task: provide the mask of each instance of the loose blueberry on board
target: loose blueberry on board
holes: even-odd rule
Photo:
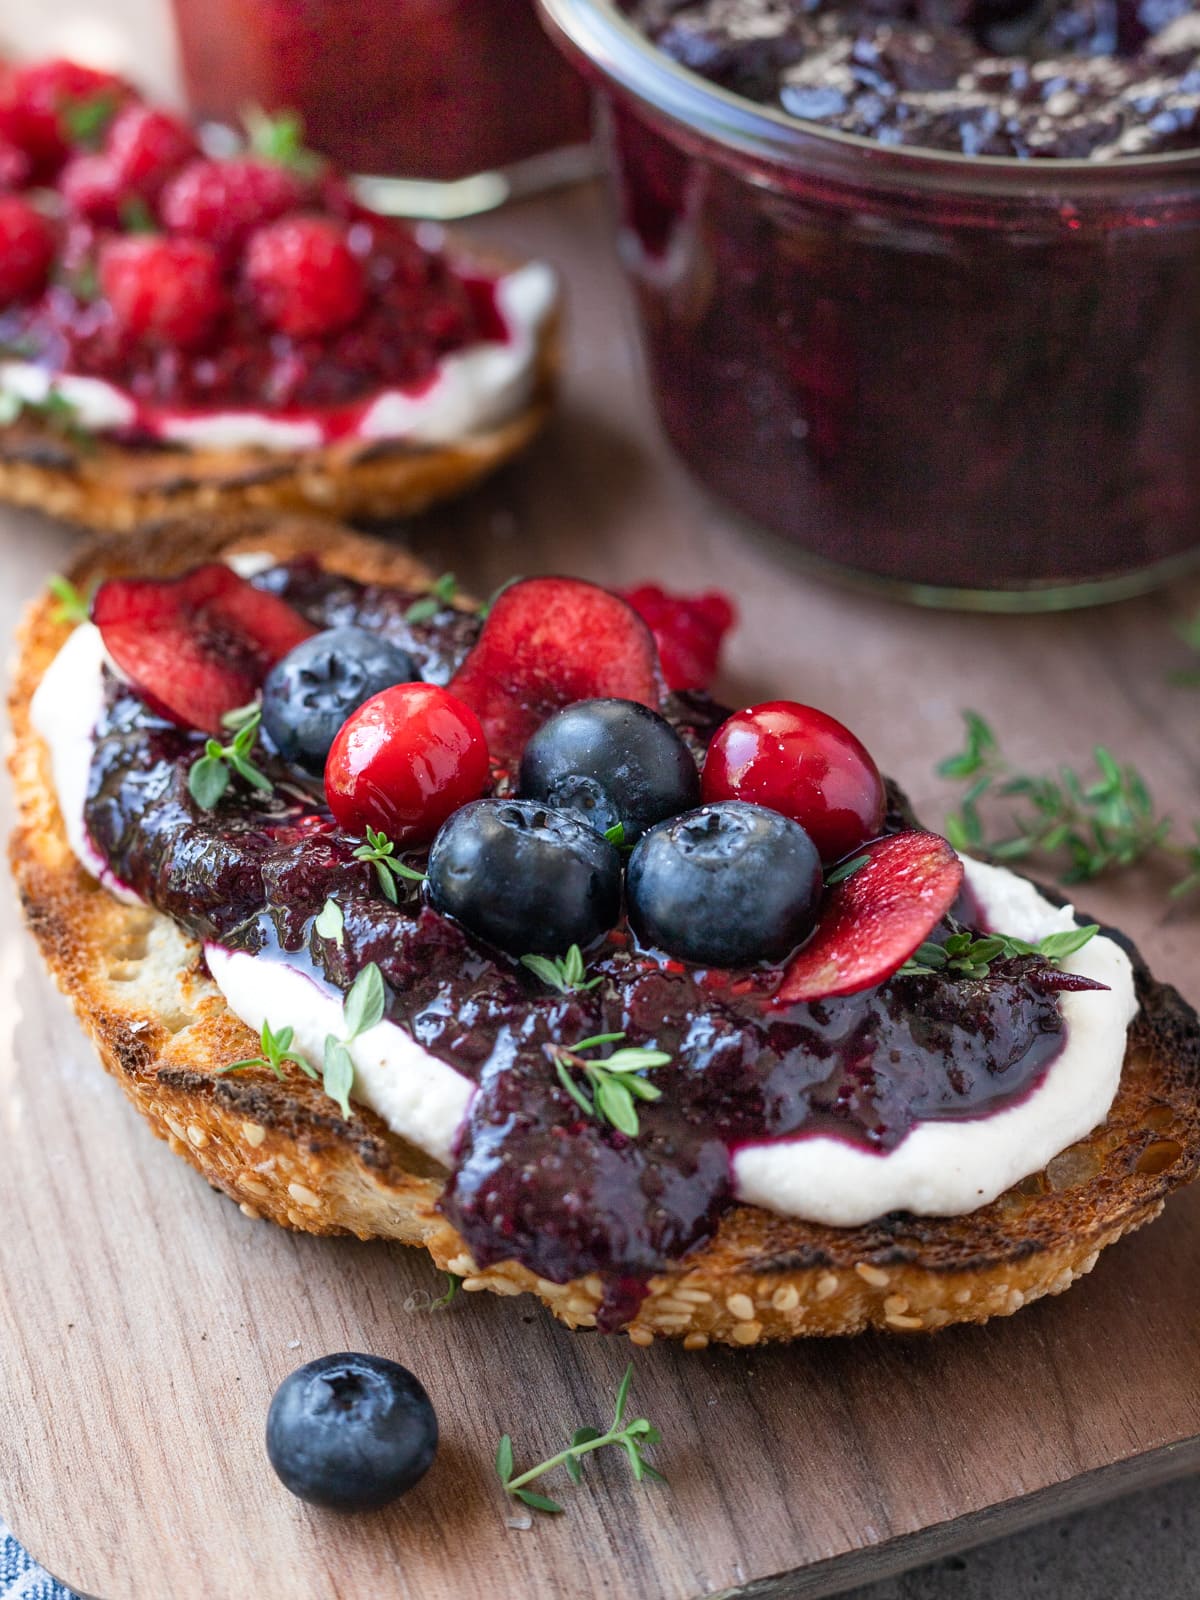
[[[709,747],[703,768],[702,791],[706,803],[736,798],[771,808],[799,823],[809,833],[826,864],[842,859],[881,831],[886,808],[885,788],[879,770],[863,745],[847,728],[822,711],[790,701],[772,701],[735,713],[717,731]]]
[[[381,1357],[352,1353],[325,1356],[294,1371],[278,1386],[267,1417],[266,1441],[269,1460],[288,1491],[307,1502],[340,1511],[364,1511],[383,1507],[415,1485],[433,1463],[438,1443],[438,1424],[432,1403],[418,1379],[403,1366]]]
[[[642,944],[703,966],[738,967],[785,957],[798,945],[814,924],[822,888],[821,864],[815,846],[803,828],[775,811],[734,800],[699,808],[659,825],[644,836],[631,855],[627,871],[628,917]]]
[[[610,698],[582,701],[561,710],[548,719],[527,744],[520,764],[520,795],[575,814],[601,834],[620,823],[625,845],[635,844],[648,828],[699,803],[701,785],[695,760],[678,734],[662,716],[637,702]]]
[[[113,579],[99,586],[90,613],[112,658],[155,712],[178,724],[216,735],[222,734],[222,717],[252,702],[272,666],[317,630],[286,602],[251,585],[222,563],[211,563],[172,580]]]
[[[946,839],[918,829],[889,836],[866,847],[864,863],[830,890],[814,934],[789,965],[774,1000],[782,1005],[856,993],[884,982],[916,951],[955,903],[963,880],[963,863]]]
[[[335,736],[325,766],[325,795],[338,825],[350,834],[365,835],[368,827],[383,831],[396,845],[423,843],[432,839],[448,816],[482,794],[490,775],[488,748],[475,712],[445,689],[428,683],[402,683],[381,691],[354,711]]]
[[[617,697],[657,708],[662,700],[663,686],[655,646],[648,628],[627,603],[603,588],[575,579],[551,577],[522,580],[505,588],[494,601],[479,638],[449,686],[479,714],[494,761],[515,767],[528,740],[541,724],[556,711],[575,702],[600,697]]]
[[[487,799],[464,807],[449,819],[435,841],[428,861],[428,889],[433,905],[494,946],[516,956],[528,954],[564,955],[574,944],[584,950],[618,921],[621,901],[621,861],[615,847],[571,813],[555,811],[536,801]]]
[[[350,625],[326,630],[301,643],[271,669],[264,686],[262,712],[264,730],[280,755],[318,773],[322,770],[335,737],[350,715],[375,695],[396,684],[418,681],[421,676],[411,656],[376,633]]]

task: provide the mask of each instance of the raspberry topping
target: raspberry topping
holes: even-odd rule
[[[366,297],[366,284],[362,265],[350,248],[345,229],[335,222],[317,216],[286,217],[253,233],[246,250],[246,273],[263,319],[295,338],[326,335],[346,327],[358,317]]]
[[[477,644],[451,682],[450,688],[479,714],[494,761],[515,765],[531,735],[553,712],[576,701],[610,697],[638,702],[657,710],[662,698],[662,682],[651,632],[628,604],[610,591],[580,580],[550,577],[524,580],[508,587],[496,598]]]
[[[114,579],[102,584],[95,597],[91,613],[110,655],[155,712],[182,726],[219,735],[223,717],[253,701],[272,665],[317,630],[287,603],[252,586],[222,563],[197,567],[176,581]]]
[[[196,141],[190,129],[178,119],[163,111],[139,104],[131,104],[119,113],[109,131],[105,153],[121,196],[138,196],[149,201],[156,197],[169,177],[198,152]]]
[[[209,341],[227,303],[218,262],[211,248],[199,241],[165,239],[157,236],[137,236],[110,241],[101,252],[99,270],[101,289],[110,303],[118,325],[134,340],[176,346],[185,350],[198,350]]]
[[[129,86],[113,74],[87,67],[67,59],[57,58],[21,67],[14,72],[8,86],[8,92],[0,106],[0,135],[26,153],[38,178],[52,177],[67,155],[72,141],[71,113],[89,101],[102,110],[117,105],[131,94]]]
[[[101,227],[116,227],[120,220],[120,204],[123,194],[116,170],[106,154],[86,152],[71,157],[60,173],[58,187],[68,211],[75,217]]]
[[[0,195],[0,303],[5,304],[39,293],[46,281],[55,250],[54,232],[48,220],[26,200],[16,195]]]
[[[944,838],[924,831],[914,830],[885,837],[866,848],[864,863],[830,890],[813,936],[789,965],[774,1000],[782,1005],[856,994],[881,984],[901,967],[952,908],[961,888],[964,872],[962,861]]]
[[[234,259],[253,230],[300,206],[304,201],[307,185],[293,170],[262,160],[237,158],[224,161],[202,159],[188,163],[164,188],[159,207],[161,219],[170,232],[204,239],[226,260]]]
[[[726,596],[715,590],[692,596],[671,593],[655,585],[648,584],[621,592],[622,596],[645,621],[653,633],[667,687],[673,691],[706,690],[715,678],[722,639],[737,620],[735,609]]]

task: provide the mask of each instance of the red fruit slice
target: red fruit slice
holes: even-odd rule
[[[317,630],[281,599],[257,589],[222,563],[201,566],[173,581],[111,579],[100,587],[93,602],[92,618],[101,631],[107,651],[154,711],[181,725],[219,735],[224,715],[252,702],[271,666]]]
[[[599,586],[567,577],[525,579],[506,588],[495,601],[477,643],[449,685],[451,692],[477,712],[494,762],[514,766],[532,733],[556,710],[580,700],[609,697],[633,700],[658,710],[664,690],[651,631],[626,602]]]
[[[948,842],[935,834],[915,830],[893,835],[865,847],[866,863],[829,892],[814,934],[788,967],[773,1003],[782,1005],[856,993],[884,982],[911,956],[955,903],[963,878],[963,864]]]
[[[667,686],[672,690],[703,690],[709,687],[716,673],[722,640],[737,620],[736,611],[728,598],[716,590],[693,596],[671,593],[655,585],[646,584],[620,593],[648,624],[654,636]]]

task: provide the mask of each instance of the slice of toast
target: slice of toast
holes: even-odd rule
[[[463,1276],[468,1290],[535,1294],[570,1327],[593,1327],[603,1285],[595,1277],[555,1286],[511,1262],[479,1272],[462,1240],[434,1208],[446,1173],[361,1107],[345,1122],[319,1088],[297,1073],[281,1083],[267,1073],[218,1076],[222,1066],[257,1053],[257,1039],[233,1015],[202,967],[199,946],[160,913],[120,903],[86,875],[71,855],[51,783],[46,750],[29,725],[30,696],[67,633],[43,598],[27,614],[11,701],[18,819],[10,853],[25,912],[47,963],[111,1071],[157,1133],[248,1214],[307,1231],[396,1239],[424,1246],[439,1266]],[[1140,1009],[1131,1029],[1119,1092],[1106,1123],[991,1204],[966,1216],[940,1219],[894,1214],[860,1227],[840,1229],[805,1223],[749,1206],[727,1211],[715,1237],[657,1278],[627,1331],[641,1345],[658,1335],[683,1339],[687,1347],[856,1332],[869,1326],[915,1332],[1007,1314],[1089,1272],[1101,1249],[1158,1214],[1169,1191],[1194,1177],[1200,1162],[1200,1020],[1171,987],[1158,984],[1133,952]],[[269,551],[281,559],[315,551],[326,567],[361,580],[420,586],[431,578],[408,554],[328,525],[293,518],[258,518],[214,528],[194,522],[90,546],[70,574],[79,587],[117,574],[167,575],[238,550]]]
[[[201,514],[239,516],[249,512],[304,513],[342,519],[385,521],[410,516],[466,492],[528,446],[549,416],[560,365],[560,315],[555,309],[541,328],[529,398],[521,410],[506,421],[450,444],[426,445],[394,440],[341,440],[317,449],[286,452],[256,447],[221,449],[126,444],[100,436],[78,436],[26,415],[0,429],[0,501],[33,508],[99,532],[128,533],[149,523]],[[473,266],[510,270],[512,263],[472,255]]]

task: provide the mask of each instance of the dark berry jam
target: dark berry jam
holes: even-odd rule
[[[367,962],[376,962],[388,984],[388,1015],[424,1047],[478,1083],[441,1206],[482,1265],[512,1258],[559,1283],[597,1271],[611,1288],[604,1320],[613,1327],[628,1317],[648,1278],[711,1235],[722,1212],[734,1203],[730,1153],[753,1140],[831,1134],[883,1155],[901,1142],[916,1120],[979,1116],[1011,1104],[1036,1086],[1065,1037],[1053,976],[1037,957],[997,964],[985,980],[898,977],[857,996],[772,1010],[780,969],[702,970],[639,947],[622,923],[588,957],[589,974],[603,980],[585,993],[559,995],[515,961],[488,950],[424,903],[419,885],[401,884],[399,905],[385,898],[371,865],[353,858],[357,841],[339,833],[313,784],[267,753],[261,762],[276,786],[266,798],[240,788],[213,813],[199,810],[188,794],[187,773],[203,741],[154,717],[131,689],[109,677],[86,805],[86,826],[118,878],[198,937],[271,959],[288,958],[343,991]],[[327,576],[300,562],[258,578],[320,626],[354,622],[377,630],[413,654],[430,680],[445,681],[477,636],[477,619],[446,609],[415,625],[404,618],[413,596]],[[557,1079],[551,1051],[604,1032],[669,1053],[660,1101],[642,1103],[636,1139],[583,1115]],[[670,717],[698,752],[723,714],[702,694],[674,697]],[[316,933],[315,918],[332,895],[344,911],[341,943]],[[887,827],[911,825],[903,802],[893,793]]]
[[[1190,0],[933,0],[820,0],[798,5],[785,0],[638,0],[634,15],[650,37],[679,63],[735,92],[800,118],[892,145],[914,145],[971,155],[1105,159],[1196,148],[1200,143],[1200,16]]]
[[[422,248],[405,225],[363,214],[349,226],[348,242],[367,273],[368,291],[364,312],[343,332],[317,337],[292,337],[265,327],[248,284],[235,275],[231,278],[229,306],[217,331],[202,351],[189,353],[168,342],[148,343],[124,333],[105,300],[90,295],[89,275],[97,241],[88,227],[75,227],[59,278],[34,305],[14,308],[0,316],[0,346],[59,371],[109,380],[144,407],[198,411],[231,408],[279,412],[334,411],[368,399],[385,387],[418,392],[434,378],[443,357],[481,340],[505,340],[508,331],[496,304],[493,281],[460,277],[444,255]]]

